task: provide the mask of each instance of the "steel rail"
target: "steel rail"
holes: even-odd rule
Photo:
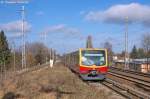
[[[134,99],[132,98],[135,97],[141,99],[150,99],[150,95],[147,94],[135,89],[130,86],[128,86],[124,84],[111,80],[113,79],[108,79],[108,78],[101,84],[103,84],[115,91],[125,97],[130,99]]]
[[[114,71],[108,71],[108,74],[114,74],[119,75],[124,77],[133,78],[131,79],[135,80],[149,84],[150,84],[150,78],[137,75],[133,74],[125,73],[126,72]],[[150,88],[150,85],[148,85],[149,86]]]
[[[134,74],[145,77],[149,77],[150,79],[150,73],[145,73],[132,70],[127,70],[114,67],[109,67],[109,70],[115,70],[124,72],[132,74]]]
[[[149,88],[150,90],[150,83],[148,83],[143,80],[144,81],[137,79],[139,78],[136,79],[129,76],[121,75],[116,73],[108,72],[108,74],[115,76],[119,78],[120,78],[133,82],[144,86]]]

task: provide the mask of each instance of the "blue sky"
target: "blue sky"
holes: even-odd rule
[[[81,47],[85,47],[86,38],[88,35],[92,35],[94,47],[103,47],[103,42],[107,41],[111,42],[113,46],[113,50],[116,52],[121,52],[124,48],[124,39],[125,25],[124,18],[128,15],[129,25],[128,23],[129,39],[129,51],[135,43],[140,48],[140,41],[142,34],[146,33],[150,33],[150,2],[149,0],[30,0],[28,4],[24,4],[26,12],[25,31],[26,29],[26,42],[41,42],[45,43],[42,33],[46,33],[47,37],[46,45],[54,48],[60,53],[62,53],[75,50]],[[0,29],[4,30],[10,42],[12,42],[12,38],[18,46],[21,44],[21,38],[20,34],[21,30],[21,16],[20,12],[22,4],[8,4],[0,3],[0,13],[1,11],[0,20]],[[1,2],[5,0],[0,0]]]

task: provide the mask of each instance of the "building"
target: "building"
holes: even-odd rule
[[[130,70],[140,71],[141,72],[146,73],[150,73],[150,60],[149,62],[150,58],[148,59],[131,59],[128,61],[128,65]],[[114,65],[115,67],[124,69],[125,68],[125,64],[124,60],[114,60]]]

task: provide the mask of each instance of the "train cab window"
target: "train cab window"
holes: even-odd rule
[[[106,63],[105,55],[105,51],[103,50],[83,50],[81,56],[81,61],[83,65],[90,66],[94,65],[99,66],[105,65]]]

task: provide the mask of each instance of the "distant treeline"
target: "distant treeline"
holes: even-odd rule
[[[22,51],[21,49],[12,47],[10,49],[10,43],[9,45],[6,37],[4,31],[0,31],[0,71],[3,72],[5,70],[11,70],[15,68],[16,70],[18,69],[22,69]],[[49,48],[42,43],[40,42],[35,42],[33,43],[26,43],[26,59],[27,67],[30,67],[42,64],[46,64],[44,63],[49,62],[50,58],[53,59],[51,58],[55,59],[56,57],[56,51],[53,49]]]

